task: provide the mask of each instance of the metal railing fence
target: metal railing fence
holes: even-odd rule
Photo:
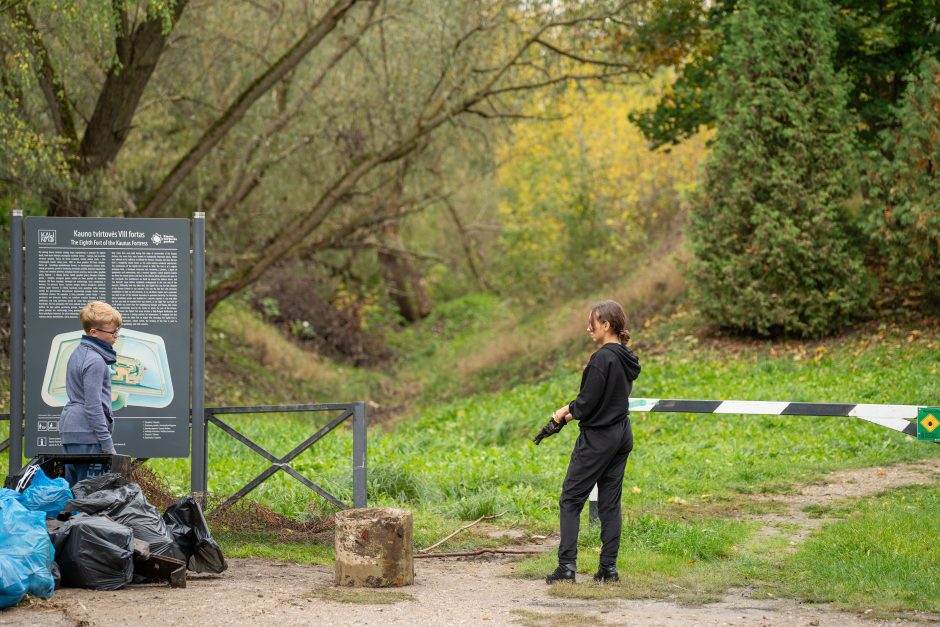
[[[248,494],[280,470],[293,477],[309,489],[342,509],[350,507],[292,467],[290,463],[319,440],[348,419],[353,418],[353,508],[367,507],[366,440],[366,410],[364,402],[299,405],[205,408],[206,425],[213,424],[272,464],[234,494],[226,498],[213,512],[223,511]],[[228,414],[251,414],[297,412],[318,412],[323,411],[339,411],[338,415],[283,456],[277,457],[223,420],[218,416]],[[209,460],[208,449],[204,458]],[[208,485],[202,485],[203,493]]]
[[[367,473],[366,456],[367,418],[365,402],[297,405],[281,405],[238,407],[217,407],[204,409],[205,425],[214,425],[271,463],[269,467],[252,479],[235,493],[225,498],[213,512],[222,511],[243,498],[269,478],[282,471],[296,479],[310,490],[342,509],[348,509],[348,505],[291,466],[291,462],[346,420],[352,419],[353,431],[353,507],[360,508],[367,506]],[[225,415],[300,412],[319,412],[336,411],[337,415],[285,455],[278,457],[219,417]],[[205,459],[206,465],[201,474],[196,467],[192,468],[193,475],[200,479],[200,496],[204,496],[207,490],[209,465],[208,446],[208,437],[201,440],[204,448],[200,457],[194,449],[190,462],[194,466]],[[9,437],[0,443],[0,452],[6,451],[11,445]],[[10,414],[0,414],[0,420],[10,420]]]

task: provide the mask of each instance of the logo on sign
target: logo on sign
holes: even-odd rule
[[[39,230],[38,233],[39,240],[39,244],[56,244],[56,230]]]
[[[155,245],[159,245],[163,243],[171,244],[176,242],[177,240],[176,236],[157,233],[154,233],[151,237],[151,242]]]

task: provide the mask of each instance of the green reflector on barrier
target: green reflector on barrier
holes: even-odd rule
[[[940,441],[940,407],[924,407],[918,409],[917,426],[917,436],[918,440]]]

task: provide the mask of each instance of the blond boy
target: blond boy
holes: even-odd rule
[[[79,315],[84,331],[79,345],[69,359],[66,372],[66,389],[69,400],[61,414],[59,426],[63,446],[67,454],[115,453],[112,437],[113,421],[111,406],[111,375],[109,366],[116,362],[116,354],[113,347],[118,338],[123,320],[120,313],[109,304],[101,301],[92,301],[83,307]],[[66,464],[66,478],[71,486],[89,476],[89,464]]]

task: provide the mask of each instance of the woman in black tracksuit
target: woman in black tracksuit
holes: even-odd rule
[[[580,513],[594,485],[598,486],[598,513],[600,518],[602,547],[599,568],[593,580],[603,582],[619,580],[616,565],[622,525],[621,504],[622,486],[626,461],[633,447],[633,437],[629,417],[629,398],[633,382],[641,372],[637,356],[625,345],[631,336],[625,327],[625,315],[620,305],[613,301],[603,301],[591,309],[588,329],[593,341],[600,346],[583,371],[579,395],[574,401],[558,409],[552,417],[557,422],[579,420],[580,433],[571,456],[560,499],[560,524],[561,538],[558,553],[559,566],[547,578],[548,583],[575,580]]]

